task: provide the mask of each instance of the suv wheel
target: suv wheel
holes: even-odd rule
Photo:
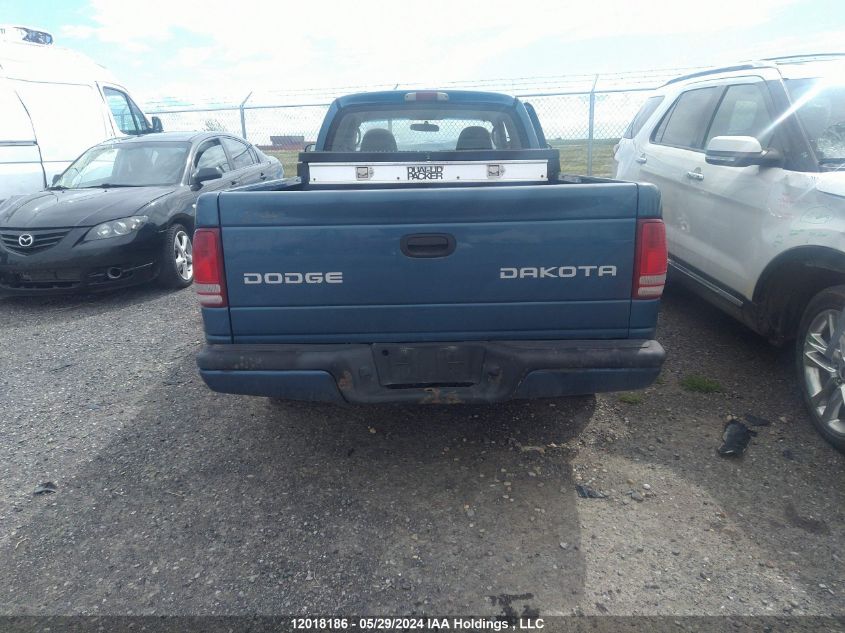
[[[845,452],[845,356],[845,286],[836,286],[819,292],[809,303],[802,318],[798,333],[796,354],[799,377],[803,395],[813,423],[824,438],[840,451]]]

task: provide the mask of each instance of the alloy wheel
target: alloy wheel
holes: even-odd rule
[[[820,312],[811,322],[805,337],[803,347],[803,360],[805,387],[810,401],[811,408],[822,424],[831,432],[837,435],[845,436],[845,360],[843,356],[843,338],[845,338],[845,311],[828,309]]]
[[[190,238],[186,232],[181,230],[176,233],[174,240],[174,247],[175,263],[177,272],[182,279],[189,282],[193,277],[193,269],[192,246]]]

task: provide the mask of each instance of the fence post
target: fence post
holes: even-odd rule
[[[245,105],[252,95],[252,91],[251,91],[240,104],[239,107],[240,114],[241,132],[242,138],[248,141],[247,137],[245,115]]]
[[[587,162],[587,175],[592,177],[593,171],[593,148],[594,130],[595,108],[595,90],[599,76],[600,75],[596,74],[591,89],[589,96],[589,110],[588,133]]]

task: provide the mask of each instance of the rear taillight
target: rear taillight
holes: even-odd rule
[[[632,295],[633,299],[655,299],[661,296],[665,285],[667,269],[667,247],[665,226],[662,220],[656,219],[638,219],[637,228],[635,270]]]
[[[209,307],[227,307],[227,297],[224,274],[221,237],[219,228],[201,228],[196,230],[193,242],[194,287],[200,301],[201,305]]]

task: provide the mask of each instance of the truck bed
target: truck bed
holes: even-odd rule
[[[653,337],[666,269],[665,233],[655,186],[560,174],[559,152],[547,148],[535,110],[512,96],[466,91],[389,91],[340,97],[330,107],[314,146],[322,151],[301,153],[298,177],[199,196],[194,267],[208,344],[198,356],[201,374],[210,388],[223,392],[338,402],[484,402],[641,388],[655,380],[665,354]],[[430,147],[449,147],[449,151],[418,151]]]

